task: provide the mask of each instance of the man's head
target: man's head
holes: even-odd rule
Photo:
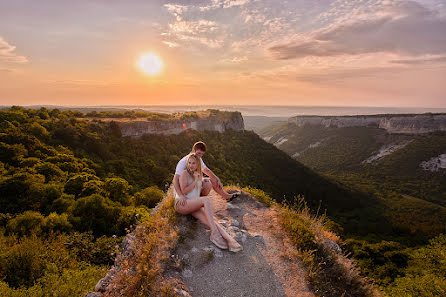
[[[192,152],[199,156],[201,159],[206,151],[206,144],[204,142],[200,141],[197,142],[193,144]]]

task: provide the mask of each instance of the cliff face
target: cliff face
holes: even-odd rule
[[[363,126],[383,128],[390,133],[399,133],[418,134],[439,131],[446,131],[446,114],[423,114],[419,115],[396,115],[392,116],[388,115],[378,116],[339,116],[335,117],[323,116],[301,116],[291,117],[288,121],[300,127],[307,125],[320,125],[326,127],[332,127],[339,128],[344,127]]]
[[[162,120],[158,121],[137,121],[117,122],[123,136],[139,137],[145,134],[162,134],[166,135],[175,134],[179,134],[187,129],[202,130],[207,130],[223,132],[229,129],[240,131],[244,130],[244,122],[241,113],[237,112],[232,112],[230,113],[226,113],[224,117],[213,113],[201,114],[200,116],[188,118],[163,121]]]

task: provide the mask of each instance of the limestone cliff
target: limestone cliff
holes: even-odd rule
[[[446,131],[446,114],[429,114],[409,115],[381,115],[359,116],[297,116],[289,118],[288,122],[295,124],[300,127],[307,125],[320,125],[326,127],[334,127],[339,128],[343,127],[364,126],[383,128],[390,133],[397,133],[418,134],[439,131]]]
[[[223,132],[229,129],[240,131],[244,130],[244,123],[243,118],[240,112],[226,112],[207,110],[209,111],[198,112],[191,116],[185,117],[176,117],[166,120],[143,120],[121,121],[116,121],[119,127],[123,136],[139,137],[145,134],[163,134],[167,135],[174,134],[179,134],[187,129],[202,130],[207,130]]]

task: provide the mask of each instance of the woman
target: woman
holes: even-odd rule
[[[209,197],[200,197],[202,182],[202,177],[201,164],[199,156],[193,153],[188,157],[186,170],[183,171],[180,176],[179,182],[181,190],[188,199],[180,199],[176,197],[175,206],[176,211],[184,215],[190,214],[208,226],[211,230],[210,240],[218,247],[222,249],[228,249],[233,252],[237,252],[242,250],[242,246],[233,238],[216,222],[212,212],[212,207]]]

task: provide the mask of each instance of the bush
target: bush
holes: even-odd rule
[[[52,213],[51,213],[45,218],[44,223],[44,230],[48,232],[52,231],[67,232],[71,230],[73,226],[72,225],[68,220],[68,214],[64,213],[60,215],[54,212]]]
[[[126,180],[121,178],[107,178],[105,182],[105,189],[109,194],[110,199],[113,201],[119,202],[124,205],[128,205],[130,204],[129,195],[130,186]]]
[[[19,214],[8,222],[7,227],[8,232],[17,234],[21,236],[35,234],[40,234],[42,230],[42,227],[44,223],[44,218],[39,212],[31,211],[26,211],[22,214]]]
[[[60,214],[65,212],[69,212],[74,205],[75,204],[75,200],[74,195],[62,194],[58,199],[54,200],[53,204],[52,205],[52,211],[54,211]]]
[[[13,287],[25,286],[29,287],[39,278],[44,274],[46,263],[44,256],[46,252],[44,247],[41,241],[34,237],[35,238],[24,238],[20,244],[12,246],[6,254],[2,256],[2,265],[4,268],[5,273],[4,278],[9,285]]]
[[[164,193],[156,186],[152,186],[142,190],[142,191],[135,194],[135,206],[138,206],[143,205],[152,208],[156,206],[158,202],[159,202],[163,199],[164,195]]]
[[[73,194],[77,197],[81,196],[82,192],[84,188],[84,184],[88,182],[88,181],[95,180],[99,181],[98,177],[92,174],[84,173],[80,173],[82,174],[77,174],[70,178],[66,183],[64,189],[65,192],[69,194]]]
[[[106,234],[113,234],[117,232],[116,223],[120,215],[120,211],[119,207],[115,206],[112,201],[98,194],[93,194],[93,195],[81,198],[77,200],[73,208],[72,213],[75,218],[71,218],[71,223],[77,227],[77,230],[84,231],[92,230],[95,235],[98,236]]]

